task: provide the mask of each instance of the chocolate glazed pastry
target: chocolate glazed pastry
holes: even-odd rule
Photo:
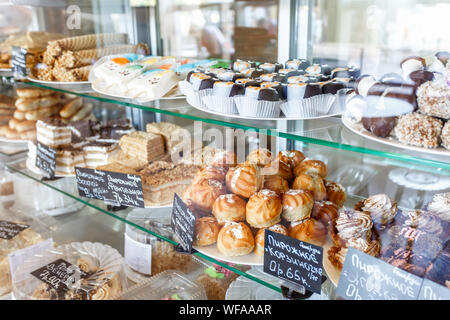
[[[379,117],[367,118],[363,117],[361,120],[363,125],[365,129],[371,132],[376,136],[385,138],[388,137],[395,125],[395,117]]]
[[[262,88],[259,93],[258,98],[257,100],[272,101],[279,101],[280,99],[280,97],[277,91],[278,90],[276,90],[272,88]]]
[[[414,83],[416,88],[417,88],[424,83],[428,81],[432,81],[434,78],[434,73],[429,71],[421,70],[417,70],[419,71],[415,71],[411,72],[409,76],[410,78]]]
[[[380,81],[385,84],[391,86],[399,86],[403,84],[404,83],[404,79],[399,74],[395,73],[387,73],[380,78]]]
[[[311,97],[322,94],[322,90],[320,85],[316,83],[311,83],[306,86],[305,94],[304,97],[305,99]]]
[[[322,86],[322,90],[324,94],[330,93],[331,94],[336,94],[338,90],[344,89],[345,87],[345,86],[342,82],[332,81],[327,83]]]

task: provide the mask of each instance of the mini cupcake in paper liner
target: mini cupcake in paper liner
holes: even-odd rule
[[[245,94],[244,86],[230,81],[215,81],[213,87],[213,91],[211,95],[203,98],[203,101],[210,110],[225,114],[238,114],[238,111],[236,107],[235,101],[233,97]]]
[[[270,87],[266,88],[255,86],[249,86],[245,88],[244,96],[239,96],[235,97],[236,105],[240,115],[248,117],[263,118],[276,118],[280,117],[281,111],[280,106],[282,103],[279,92],[273,88]]]
[[[192,90],[186,95],[186,99],[189,104],[195,107],[203,109],[208,109],[208,108],[203,101],[203,98],[212,94],[212,89],[203,89],[205,90],[196,91]]]
[[[238,109],[237,109],[235,101],[233,97],[226,97],[215,95],[209,95],[211,96],[207,96],[203,97],[203,102],[209,110],[211,110],[220,113],[234,115],[234,114],[238,114]]]
[[[236,106],[240,115],[249,117],[262,118],[276,118],[280,117],[281,112],[280,107],[283,101],[268,101],[252,99],[252,98],[244,96],[238,96],[234,98],[235,100]]]
[[[192,86],[188,81],[184,80],[178,83],[179,88],[182,94],[186,95],[187,96],[189,92],[193,90],[192,87]]]
[[[335,100],[335,96],[331,94],[320,94],[307,98],[299,100],[291,100],[285,103],[281,107],[282,111],[286,117],[303,117],[305,118],[322,116],[328,114]]]

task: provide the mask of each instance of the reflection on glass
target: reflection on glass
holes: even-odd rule
[[[331,65],[354,65],[361,68],[363,72],[380,76],[386,73],[400,71],[400,62],[405,58],[412,55],[417,55],[426,57],[434,55],[438,51],[448,50],[450,46],[450,34],[448,30],[448,17],[450,13],[450,2],[444,1],[411,0],[407,1],[369,0],[358,1],[354,0],[337,0],[333,1],[317,0],[311,9],[312,56]],[[301,7],[299,11],[304,13],[305,7]]]
[[[196,0],[186,1],[171,0],[171,1],[159,1],[161,22],[160,23],[164,54],[188,57],[233,59],[238,58],[265,61],[277,61],[278,15],[278,1],[231,1],[227,0],[217,1],[200,1]]]

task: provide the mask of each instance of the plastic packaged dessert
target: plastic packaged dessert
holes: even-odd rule
[[[405,58],[401,63],[402,74],[390,73],[384,75],[378,79],[370,75],[361,75],[355,83],[355,90],[347,93],[346,102],[346,111],[343,117],[343,124],[354,132],[363,136],[389,145],[432,154],[448,155],[448,130],[444,127],[450,116],[450,87],[446,79],[445,70],[437,71],[433,69],[437,64],[443,64],[437,57],[434,63],[427,66],[424,58],[414,56]]]
[[[197,283],[202,284],[205,289],[207,296],[209,300],[225,300],[226,293],[230,285],[238,276],[238,274],[219,265],[199,259],[195,258],[195,261],[200,264],[201,268],[200,268],[195,272],[191,272],[188,276],[192,279]],[[249,267],[242,265],[228,263],[228,265],[241,271],[245,271],[249,269]]]
[[[208,60],[191,63],[183,59],[177,59],[173,57],[134,55],[130,54],[107,56],[97,61],[93,67],[90,75],[90,79],[93,89],[98,92],[109,95],[135,99],[140,102],[145,102],[158,99],[165,97],[177,97],[177,92],[176,88],[179,80],[190,70],[199,65],[216,63]]]
[[[124,252],[126,265],[125,269],[128,277],[132,280],[136,282],[169,269],[178,270],[184,272],[190,269],[191,256],[176,252],[175,247],[171,244],[151,234],[127,224],[125,235],[125,248]],[[173,239],[173,232],[171,228],[171,223],[170,216],[167,212],[163,211],[149,213],[136,209],[128,214],[127,220],[168,239]]]
[[[15,199],[14,188],[14,183],[10,173],[6,171],[4,167],[1,164],[0,169],[0,204],[3,208],[7,208],[11,207],[14,203]]]
[[[18,267],[13,280],[13,290],[14,298],[18,300],[107,300],[119,295],[128,288],[128,283],[123,270],[123,259],[117,250],[105,244],[88,242],[73,242],[50,249],[28,260]]]
[[[195,283],[187,279],[183,273],[171,270],[167,270],[160,273],[139,284],[118,297],[119,300],[206,300],[206,295],[203,286]]]
[[[31,217],[18,210],[9,210],[0,212],[0,296],[10,293],[12,289],[12,281],[9,257],[8,256],[16,251],[35,245],[51,237],[52,232],[43,224],[37,219]]]

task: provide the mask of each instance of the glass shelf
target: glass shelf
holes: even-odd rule
[[[170,215],[172,208],[147,209],[127,208],[123,210],[113,212],[113,211],[108,210],[107,205],[102,201],[84,198],[79,197],[77,192],[73,192],[73,186],[76,185],[76,181],[75,177],[68,177],[62,178],[52,181],[46,181],[42,179],[42,177],[29,171],[26,167],[24,159],[5,165],[11,172],[16,173],[33,180],[47,187],[79,202],[86,206],[96,210],[113,218],[116,220],[129,225],[152,235],[177,247],[178,243],[170,239],[145,228],[127,219],[128,214],[133,210],[141,210],[146,213],[150,210],[156,214],[161,214],[163,210]],[[195,252],[194,255],[221,266],[237,274],[245,277],[280,293],[282,289],[274,284],[277,280],[275,278],[273,283],[262,280],[252,275],[231,266],[199,252]],[[53,181],[64,180],[66,181],[62,183],[60,182],[56,185]],[[67,188],[60,186],[72,186]]]
[[[116,221],[127,224],[152,235],[175,246],[179,244],[171,239],[151,231],[140,225],[133,222],[128,219],[128,214],[132,211],[137,214],[141,213],[151,213],[158,216],[171,214],[172,208],[154,208],[150,209],[132,208],[128,208],[117,211],[110,210],[104,202],[99,200],[83,198],[79,196],[76,190],[76,177],[65,177],[49,181],[36,174],[29,171],[26,167],[25,159],[22,159],[6,165],[10,171],[37,182],[72,199],[77,201],[84,205],[115,219]],[[276,291],[281,293],[280,283],[278,279],[273,278],[273,281],[267,282],[266,278],[272,278],[266,274],[263,280],[259,278],[240,270],[199,252],[195,252],[194,255],[221,266],[238,274]],[[364,198],[356,196],[349,196],[345,206],[351,207]]]
[[[342,124],[340,117],[333,117],[321,119],[309,120],[256,120],[240,119],[210,114],[199,110],[187,104],[186,99],[164,99],[142,104],[130,99],[125,99],[108,96],[93,92],[80,92],[66,85],[48,85],[32,82],[27,82],[28,85],[44,88],[75,95],[99,101],[148,111],[167,116],[172,116],[235,129],[252,130],[272,136],[276,136],[308,144],[312,144],[364,154],[402,162],[408,166],[412,165],[426,166],[433,170],[450,170],[450,157],[416,152],[405,149],[393,147],[369,140],[353,133]]]

